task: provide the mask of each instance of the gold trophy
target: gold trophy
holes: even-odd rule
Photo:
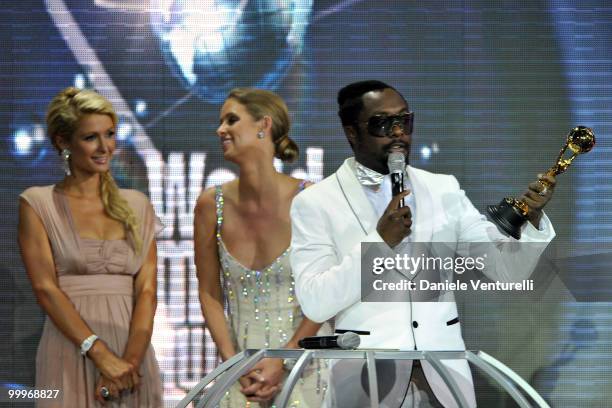
[[[520,239],[522,226],[528,219],[529,207],[524,201],[510,197],[505,197],[497,206],[491,205],[486,209],[493,222],[502,230],[516,239]],[[561,150],[554,166],[549,169],[545,174],[555,176],[564,172],[569,168],[572,162],[577,155],[588,152],[592,149],[595,144],[595,136],[592,129],[582,126],[577,126],[570,131],[565,144]],[[544,195],[549,186],[544,179],[540,181],[544,188],[539,194]],[[570,156],[565,158],[568,148],[571,152]]]

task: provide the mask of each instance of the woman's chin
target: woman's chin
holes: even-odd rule
[[[224,160],[235,162],[236,156],[235,152],[230,149],[226,149],[225,151],[224,149],[223,156]]]
[[[106,164],[104,165],[98,165],[94,166],[91,170],[92,173],[100,173],[100,174],[108,172],[110,169],[110,165]]]
[[[79,175],[87,178],[88,177],[96,175],[101,175],[108,172],[110,169],[109,165],[97,165],[93,166],[88,166],[84,168],[78,168],[73,170],[73,175]]]

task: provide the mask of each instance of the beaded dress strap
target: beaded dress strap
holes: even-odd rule
[[[218,184],[215,188],[215,194],[216,216],[217,221],[216,224],[216,237],[218,241],[221,239],[221,229],[223,221],[223,206],[224,202],[222,190],[222,186]]]

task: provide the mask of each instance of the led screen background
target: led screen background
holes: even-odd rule
[[[292,165],[275,164],[285,172],[318,181],[332,173],[350,153],[336,114],[336,90],[351,81],[374,78],[389,82],[405,95],[416,118],[411,164],[435,172],[454,174],[479,210],[509,194],[519,194],[534,177],[551,166],[570,128],[580,123],[594,128],[598,146],[559,178],[559,186],[547,211],[559,235],[550,251],[551,258],[607,253],[612,225],[609,151],[611,70],[612,10],[605,1],[541,1],[507,2],[465,1],[161,1],[27,1],[3,2],[0,111],[2,192],[0,238],[4,249],[1,256],[1,382],[33,384],[34,358],[43,318],[30,289],[15,243],[18,194],[29,186],[51,184],[61,179],[60,160],[45,136],[44,119],[46,104],[65,86],[93,87],[112,100],[120,115],[119,148],[112,170],[120,185],[147,192],[166,227],[159,239],[159,303],[153,342],[161,365],[168,404],[178,399],[217,363],[214,345],[205,330],[199,306],[192,251],[192,208],[201,189],[229,180],[237,169],[224,162],[215,132],[222,97],[232,86],[259,86],[277,91],[287,101],[293,120],[291,135],[301,147],[301,158]],[[546,301],[507,305],[466,300],[461,304],[467,348],[485,350],[514,368],[556,406],[604,406],[610,395],[612,372],[606,361],[612,358],[610,303],[586,301]],[[482,402],[506,405],[479,379]],[[590,278],[591,257],[582,257],[584,278]],[[607,279],[592,284],[606,292]]]

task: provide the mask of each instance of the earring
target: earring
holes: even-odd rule
[[[260,139],[263,139],[265,136],[265,134],[263,130],[261,130],[257,133],[257,137]]]
[[[60,154],[62,158],[63,162],[63,169],[67,177],[71,175],[70,164],[69,160],[70,162],[71,151],[67,148],[62,150]]]

